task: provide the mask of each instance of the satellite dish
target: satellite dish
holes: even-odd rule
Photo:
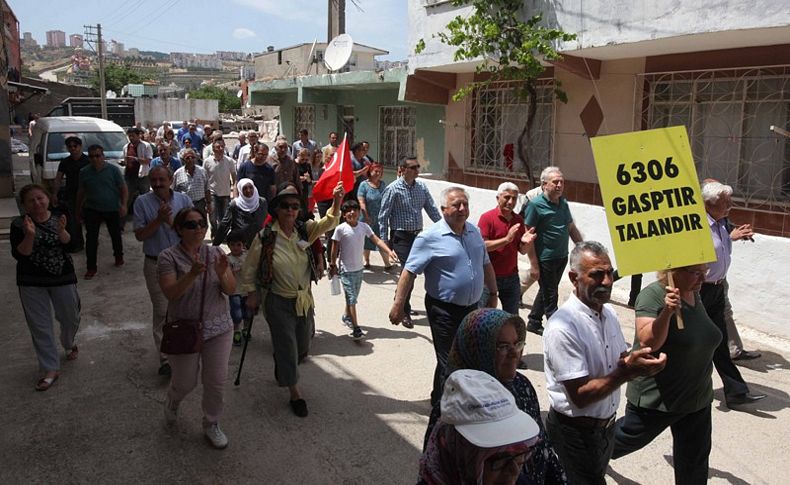
[[[328,45],[324,57],[324,62],[327,68],[331,71],[338,71],[344,67],[348,62],[351,56],[353,47],[353,41],[350,35],[346,34],[340,34],[331,40]]]
[[[243,92],[240,88],[240,90],[238,90],[237,95],[238,98],[241,98],[243,94]]]
[[[113,99],[117,97],[117,95],[114,91],[110,90],[108,90],[105,95],[106,98],[109,99]]]

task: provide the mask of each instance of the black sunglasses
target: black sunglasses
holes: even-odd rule
[[[189,220],[182,223],[182,228],[191,230],[195,230],[199,228],[203,229],[207,227],[207,222],[203,219],[199,220]]]
[[[300,204],[298,203],[294,203],[282,202],[279,204],[279,208],[282,209],[299,210],[300,208]]]

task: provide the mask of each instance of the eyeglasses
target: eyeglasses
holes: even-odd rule
[[[188,156],[184,157],[184,160],[194,160],[197,158],[194,156]]]
[[[519,469],[523,466],[533,453],[533,450],[528,450],[521,453],[510,455],[497,455],[490,457],[487,461],[490,465],[491,471],[496,471],[501,470],[507,467],[512,463],[515,463]]]
[[[407,165],[406,164],[405,169],[419,170],[420,169],[420,165],[418,164],[416,165]]]
[[[185,229],[193,230],[197,230],[198,228],[203,229],[207,228],[207,222],[203,219],[198,220],[190,220],[183,222],[181,227]]]
[[[520,352],[524,349],[526,342],[524,341],[519,341],[513,344],[506,342],[498,342],[496,345],[496,349],[498,353],[502,354],[506,354],[512,351]]]
[[[701,270],[694,270],[686,268],[685,268],[680,269],[684,272],[694,276],[697,278],[702,278],[706,277],[709,273],[710,270],[706,268],[707,269]]]
[[[298,210],[300,209],[300,205],[299,203],[295,203],[281,202],[278,207],[281,209],[292,210]]]

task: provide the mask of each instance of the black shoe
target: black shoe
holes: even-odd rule
[[[763,399],[768,396],[762,394],[745,393],[735,396],[726,399],[726,404],[729,409],[734,406],[746,404],[750,404]]]
[[[289,403],[292,410],[296,416],[301,417],[305,417],[308,415],[308,411],[305,399],[299,399],[297,400],[290,400]]]
[[[544,331],[544,329],[541,325],[528,324],[527,327],[527,331],[531,333],[533,333],[537,335],[542,336]]]
[[[160,365],[160,366],[158,370],[158,375],[163,376],[170,376],[171,374],[171,368],[170,364],[166,361]]]
[[[405,315],[401,323],[405,328],[409,329],[413,329],[414,327],[413,321],[409,315]]]
[[[761,357],[761,353],[758,351],[754,351],[742,350],[738,355],[732,358],[733,361],[739,361],[752,360]]]

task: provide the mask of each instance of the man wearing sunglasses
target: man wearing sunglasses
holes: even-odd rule
[[[76,252],[84,249],[84,240],[82,230],[82,226],[78,220],[76,206],[80,170],[89,164],[89,160],[82,150],[82,140],[76,136],[70,136],[65,139],[65,145],[70,155],[59,162],[56,177],[53,184],[53,193],[52,202],[53,206],[64,205],[67,212],[67,230],[72,238],[68,247],[69,252]],[[65,186],[61,185],[65,176]]]
[[[422,230],[422,213],[424,209],[433,222],[439,221],[442,217],[437,208],[426,185],[418,179],[420,165],[416,157],[410,156],[403,159],[400,165],[401,176],[386,188],[382,196],[381,208],[379,214],[380,237],[396,252],[402,269],[407,261],[416,237]],[[404,315],[401,322],[408,329],[414,328],[411,318],[412,309],[410,303],[411,290],[405,294],[404,305]]]

